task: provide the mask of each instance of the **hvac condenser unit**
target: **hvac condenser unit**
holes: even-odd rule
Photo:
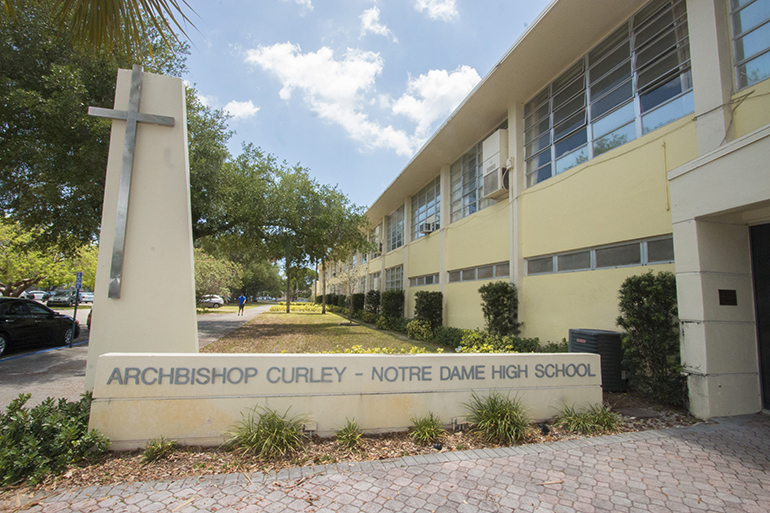
[[[505,166],[508,159],[508,135],[506,129],[500,129],[495,132],[482,143],[483,167],[483,178],[482,193],[484,198],[491,199],[498,199],[507,196],[508,184],[508,171]]]

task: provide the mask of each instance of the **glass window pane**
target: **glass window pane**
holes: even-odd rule
[[[738,67],[738,75],[739,87],[742,88],[750,86],[766,79],[770,76],[770,52],[768,52]]]
[[[583,73],[583,62],[584,61],[580,60],[554,81],[552,91],[556,93],[573,80],[581,74]]]
[[[527,169],[528,173],[536,170],[545,165],[550,163],[551,157],[551,151],[546,151],[542,153],[527,161]]]
[[[602,78],[591,86],[591,97],[594,99],[598,98],[625,81],[631,79],[631,63],[629,59],[625,63]]]
[[[549,95],[549,89],[550,88],[546,87],[534,98],[528,102],[525,106],[524,115],[528,116],[541,104],[548,99]]]
[[[508,262],[500,263],[495,265],[495,277],[508,277],[510,273],[509,267],[510,267],[509,261]]]
[[[434,276],[432,275],[428,276],[426,276],[424,277],[425,283],[426,285],[430,285],[434,283]]]
[[[689,43],[671,52],[638,73],[637,86],[640,91],[656,84],[664,77],[680,70],[680,65],[689,59]]]
[[[637,69],[641,69],[660,56],[669,52],[677,43],[678,36],[682,36],[681,31],[673,28],[661,36],[660,36],[653,42],[642,50],[637,52],[636,65]]]
[[[460,271],[452,271],[450,272],[449,273],[449,283],[459,282],[461,278],[461,274]]]
[[[466,281],[475,280],[476,278],[476,269],[474,268],[475,269],[470,269],[462,270],[462,281]]]
[[[525,158],[531,157],[532,155],[541,151],[548,147],[550,144],[550,132],[542,136],[541,138],[526,146],[525,154]]]
[[[674,261],[674,252],[673,239],[669,238],[664,240],[648,241],[647,246],[648,261],[649,263]]]
[[[563,137],[573,132],[586,124],[585,110],[582,110],[554,129],[554,140],[557,141]]]
[[[606,38],[589,53],[589,63],[592,65],[602,58],[606,54],[612,50],[616,45],[628,37],[628,24],[624,24],[612,34]]]
[[[545,257],[547,258],[533,259],[527,261],[527,270],[528,274],[532,274],[549,273],[553,272],[553,257]]]
[[[734,35],[738,35],[749,29],[756,26],[770,18],[770,2],[760,0],[733,14]]]
[[[583,129],[564,139],[555,145],[556,155],[557,158],[577,148],[586,143],[586,129]]]
[[[568,102],[558,109],[554,111],[553,122],[555,126],[571,116],[585,106],[585,95],[581,95]]]
[[[559,271],[564,271],[585,269],[589,269],[591,265],[590,258],[590,251],[585,251],[583,252],[557,256],[558,268]]]
[[[629,79],[628,81],[603,97],[593,102],[592,101],[591,112],[592,119],[601,116],[605,113],[624,103],[631,98],[633,93],[631,80]]]
[[[554,94],[553,105],[555,109],[581,91],[584,91],[585,87],[584,82],[584,76],[581,75],[579,78],[570,84],[557,94],[555,96]]]
[[[690,113],[694,112],[694,104],[693,93],[691,92],[683,96],[674,100],[667,104],[643,116],[642,120],[643,128],[643,134],[646,134],[673,121],[677,120]]]
[[[636,138],[636,129],[634,123],[631,123],[603,137],[594,141],[593,145],[594,157],[624,144]]]
[[[627,103],[626,105],[609,114],[603,118],[593,123],[593,135],[594,139],[603,135],[613,130],[620,125],[626,123],[634,118],[634,107],[633,103]]]
[[[690,73],[688,70],[687,74],[674,76],[671,80],[648,92],[641,96],[641,109],[643,113],[650,110],[692,87],[691,86]]]
[[[740,61],[763,51],[770,47],[770,22],[747,34],[735,42],[736,61]]]
[[[416,278],[410,278],[409,281],[409,286],[412,287],[416,286]]]
[[[583,163],[588,161],[588,147],[584,146],[583,148],[563,157],[556,162],[556,173],[559,174]]]
[[[674,23],[674,13],[672,9],[667,9],[663,14],[653,18],[643,28],[635,30],[635,45],[637,49],[641,47]]]
[[[640,246],[639,242],[631,244],[596,250],[596,268],[623,266],[624,265],[637,265],[641,263]]]
[[[479,267],[478,270],[478,276],[477,274],[478,279],[486,279],[493,278],[494,273],[494,269],[492,265],[488,266]]]
[[[597,63],[596,65],[592,62],[593,67],[590,70],[591,84],[594,84],[605,75],[625,60],[629,59],[630,55],[630,44],[627,42],[616,49],[603,60]]]
[[[636,28],[644,23],[650,18],[664,9],[670,4],[670,0],[654,0],[642,8],[634,17],[634,28]]]
[[[547,132],[550,128],[550,118],[546,117],[541,121],[533,126],[525,132],[525,144],[528,144],[537,138],[542,134]]]

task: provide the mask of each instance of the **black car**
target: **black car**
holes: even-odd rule
[[[0,355],[10,348],[15,348],[54,345],[66,345],[79,336],[79,326],[76,322],[73,338],[73,321],[72,317],[58,313],[35,301],[31,300],[7,297],[0,297]]]

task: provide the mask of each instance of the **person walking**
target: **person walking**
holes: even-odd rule
[[[238,315],[240,316],[244,315],[244,309],[246,301],[246,297],[242,292],[241,294],[238,298]]]

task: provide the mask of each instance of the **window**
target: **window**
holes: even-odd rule
[[[375,248],[371,255],[371,260],[378,258],[381,254],[382,250],[382,246],[380,241],[380,237],[381,225],[378,225],[370,234],[370,240],[374,247]]]
[[[509,277],[509,270],[510,266],[509,262],[501,262],[499,263],[486,265],[478,267],[449,271],[449,283],[464,281],[472,281],[486,279]]]
[[[480,194],[483,177],[483,166],[482,143],[478,143],[468,152],[450,167],[450,176],[451,192],[450,196],[451,206],[451,223],[468,216],[494,203],[494,201],[482,199]]]
[[[385,283],[385,290],[401,290],[403,287],[403,266],[399,265],[385,270],[386,274]]]
[[[375,272],[377,273],[373,273],[369,274],[369,290],[380,290],[380,279],[381,273],[379,272]]]
[[[609,36],[528,102],[524,107],[525,150],[527,186],[532,186],[684,116],[694,111],[685,0],[653,0],[640,10],[626,23]]]
[[[409,278],[409,285],[410,287],[430,285],[437,284],[439,283],[439,274],[434,274],[412,277]]]
[[[539,257],[527,260],[527,275],[547,274],[558,272],[580,271],[619,267],[666,263],[674,263],[673,242],[672,237],[668,236],[627,243],[593,248],[580,251]]]
[[[412,240],[418,239],[425,235],[420,229],[420,225],[424,223],[435,223],[435,229],[438,229],[440,218],[440,176],[437,177],[420,190],[416,195],[412,197]]]
[[[770,22],[770,0],[731,0],[731,12],[733,31],[734,56],[738,88],[744,88],[757,83],[770,77]]]
[[[404,207],[403,205],[397,209],[388,217],[387,228],[387,251],[391,251],[404,245]]]

